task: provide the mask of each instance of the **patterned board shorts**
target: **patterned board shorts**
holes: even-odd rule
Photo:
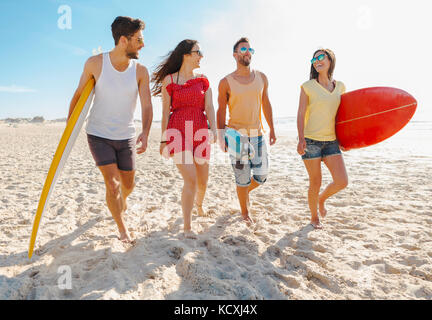
[[[230,152],[230,158],[235,177],[236,185],[242,187],[248,187],[251,183],[251,176],[259,184],[264,184],[267,179],[269,167],[267,150],[266,143],[262,135],[257,137],[245,137],[247,141],[243,141],[239,143],[249,143],[254,150],[253,157],[248,157],[245,159],[240,158],[234,154]]]

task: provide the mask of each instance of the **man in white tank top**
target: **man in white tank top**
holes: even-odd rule
[[[111,25],[112,33],[115,43],[115,48],[109,52],[91,57],[86,62],[79,84],[70,104],[68,120],[87,82],[93,77],[96,81],[93,105],[88,118],[86,129],[90,149],[95,161],[103,176],[106,187],[106,201],[109,209],[118,227],[120,234],[119,240],[126,242],[132,242],[124,220],[124,214],[127,208],[127,198],[135,187],[135,144],[141,144],[136,151],[139,155],[147,150],[148,136],[153,116],[149,83],[149,73],[144,66],[136,62],[139,57],[139,52],[144,46],[142,31],[145,27],[144,22],[138,19],[133,19],[129,17],[117,17]],[[138,94],[140,98],[142,114],[142,132],[135,141],[136,132],[133,120]]]
[[[230,152],[230,156],[237,186],[237,193],[241,209],[242,218],[249,224],[253,222],[249,215],[249,193],[266,182],[268,173],[268,158],[266,144],[262,134],[261,108],[270,129],[269,141],[272,146],[276,141],[273,122],[272,109],[268,95],[268,80],[264,73],[255,70],[251,72],[250,65],[254,51],[250,46],[248,38],[242,38],[234,45],[233,54],[237,64],[237,69],[220,81],[218,100],[219,107],[217,112],[218,142],[223,151],[227,152],[226,140],[233,144],[232,139],[225,139],[225,127],[236,130],[243,135],[240,143],[247,143],[249,150],[255,150],[249,153],[249,158],[245,160],[240,160]],[[226,125],[226,110],[228,104],[230,117],[228,125]],[[239,149],[243,151],[243,144]]]

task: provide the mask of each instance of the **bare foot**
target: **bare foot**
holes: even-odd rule
[[[310,224],[315,228],[313,229],[323,229],[323,227],[320,221],[318,220],[311,220]]]
[[[136,241],[134,240],[132,240],[130,236],[127,232],[122,232],[121,234],[120,232],[120,237],[118,237],[118,241],[119,240],[124,243],[128,243],[132,244]]]
[[[248,226],[250,226],[254,224],[254,221],[250,218],[249,214],[242,214],[242,218],[244,222],[245,221]]]
[[[207,215],[203,209],[203,206],[201,205],[196,204],[197,209],[198,213],[198,216],[204,217],[207,216]]]
[[[190,230],[185,230],[183,233],[184,238],[189,239],[197,239],[197,234]]]
[[[325,204],[323,203],[326,201],[319,200],[319,213],[321,217],[322,218],[324,219],[326,217],[327,211],[325,208]]]

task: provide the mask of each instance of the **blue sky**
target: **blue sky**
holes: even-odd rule
[[[296,116],[300,86],[308,78],[311,54],[320,46],[330,48],[336,53],[337,61],[334,77],[344,82],[348,91],[371,86],[391,86],[406,90],[418,100],[419,105],[414,120],[432,120],[432,98],[430,87],[430,76],[432,69],[428,56],[432,52],[430,4],[422,0],[379,0],[361,0],[357,1],[331,0],[290,1],[280,0],[180,0],[151,0],[60,0],[0,0],[0,38],[2,42],[0,53],[0,118],[43,116],[47,119],[63,118],[67,114],[69,102],[76,87],[85,62],[99,46],[106,52],[114,46],[109,26],[117,15],[125,15],[140,18],[146,22],[144,37],[146,47],[140,52],[140,62],[152,70],[156,63],[181,40],[187,38],[198,39],[205,54],[198,72],[205,73],[210,80],[215,108],[217,108],[217,86],[220,79],[234,70],[235,66],[232,56],[232,45],[242,36],[249,37],[256,52],[253,58],[252,67],[265,72],[270,82],[269,92],[275,117]],[[57,12],[62,4],[71,7],[71,30],[63,30],[58,27],[58,20],[63,16]],[[160,119],[160,101],[157,97],[153,101],[155,121]],[[135,117],[140,118],[139,107]]]
[[[69,101],[77,84],[84,64],[87,58],[92,55],[92,51],[100,46],[104,52],[113,48],[113,39],[111,35],[110,26],[116,16],[123,15],[141,18],[147,23],[144,35],[146,47],[141,52],[140,61],[150,69],[183,38],[196,38],[199,30],[196,26],[203,24],[202,8],[222,8],[227,1],[194,1],[190,0],[174,1],[164,0],[160,1],[136,0],[120,1],[85,0],[64,1],[0,0],[0,36],[5,45],[0,52],[0,91],[0,119],[8,117],[30,117],[41,115],[48,119],[60,118],[66,115]],[[71,9],[71,29],[60,29],[57,22],[64,14],[57,12],[61,5],[68,5]]]

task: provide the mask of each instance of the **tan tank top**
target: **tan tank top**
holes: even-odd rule
[[[251,137],[254,136],[258,136],[262,135],[261,109],[262,107],[262,98],[264,86],[264,82],[260,73],[254,70],[254,80],[248,84],[242,84],[236,80],[231,74],[226,77],[230,87],[230,95],[228,103],[230,118],[227,126]]]

